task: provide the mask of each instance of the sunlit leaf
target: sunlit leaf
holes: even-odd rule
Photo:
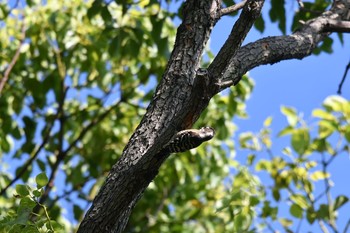
[[[48,178],[44,172],[39,174],[36,177],[36,182],[38,189],[39,189],[45,186],[45,184],[46,186],[48,182]]]
[[[290,107],[283,106],[281,107],[281,111],[287,118],[287,120],[290,126],[293,127],[297,124],[298,120],[298,118],[297,113],[295,109]]]
[[[303,209],[298,205],[294,203],[295,204],[292,204],[289,211],[290,211],[291,215],[297,218],[302,218],[303,216]]]
[[[291,140],[291,144],[293,148],[298,154],[302,155],[306,151],[309,146],[310,141],[310,137],[308,129],[304,128],[300,128],[302,129],[297,129],[293,131]]]
[[[333,209],[336,210],[343,206],[344,205],[349,201],[349,198],[347,196],[341,195],[339,196],[335,199],[335,200]]]
[[[27,185],[19,184],[17,185],[16,186],[16,190],[17,194],[18,194],[23,197],[29,195],[29,187]]]
[[[290,199],[301,208],[303,209],[307,209],[309,206],[309,204],[306,197],[302,195],[298,194],[294,194],[290,196]]]
[[[310,176],[310,180],[311,179],[314,181],[322,180],[326,178],[329,178],[330,176],[330,174],[328,173],[326,173],[322,171],[317,171],[313,172]]]

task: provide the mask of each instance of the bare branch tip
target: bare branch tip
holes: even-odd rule
[[[243,8],[247,2],[247,0],[243,0],[243,1],[231,6],[221,9],[220,14],[221,16],[230,14],[235,12]]]

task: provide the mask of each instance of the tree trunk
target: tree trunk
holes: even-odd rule
[[[86,214],[77,232],[123,232],[132,210],[144,191],[157,174],[160,166],[170,154],[159,153],[161,150],[177,132],[191,127],[206,107],[213,96],[224,89],[237,83],[246,72],[255,67],[264,64],[271,64],[282,60],[296,58],[300,59],[309,55],[319,42],[332,31],[337,31],[334,27],[334,23],[330,25],[330,20],[349,20],[349,5],[346,0],[336,1],[331,9],[320,16],[305,23],[299,31],[289,36],[271,37],[265,38],[241,47],[242,42],[260,13],[264,0],[252,0],[246,2],[239,18],[234,25],[230,35],[219,53],[207,69],[199,69],[200,59],[213,27],[227,9],[221,10],[221,0],[186,0],[183,11],[184,19],[178,30],[175,45],[162,79],[147,110],[141,122],[131,137],[120,158],[113,167],[99,193],[95,198],[91,207]]]

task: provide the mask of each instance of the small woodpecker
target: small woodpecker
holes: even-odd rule
[[[209,140],[212,139],[215,134],[215,132],[213,128],[207,126],[199,129],[191,129],[185,130],[178,132],[170,142],[165,147],[166,150],[171,153],[184,152],[186,151],[197,147],[204,142]]]

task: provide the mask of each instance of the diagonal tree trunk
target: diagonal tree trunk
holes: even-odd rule
[[[113,167],[100,191],[79,227],[78,232],[122,232],[127,224],[131,211],[149,184],[158,173],[159,168],[169,155],[168,153],[163,153],[162,149],[177,132],[191,127],[206,107],[213,96],[224,89],[236,84],[246,72],[259,65],[270,64],[283,60],[296,58],[301,59],[309,55],[319,42],[327,36],[331,31],[350,31],[345,21],[350,19],[349,3],[345,0],[335,1],[331,9],[320,16],[305,23],[300,30],[291,35],[265,38],[241,47],[243,41],[255,21],[259,17],[264,0],[258,0],[242,1],[244,6],[239,18],[234,25],[230,35],[221,50],[207,69],[200,69],[199,65],[203,50],[209,38],[212,28],[220,18],[222,14],[226,14],[229,8],[221,9],[221,0],[186,0],[183,11],[184,19],[178,30],[175,45],[162,79],[157,88],[153,98],[140,124],[132,135],[119,160]]]

